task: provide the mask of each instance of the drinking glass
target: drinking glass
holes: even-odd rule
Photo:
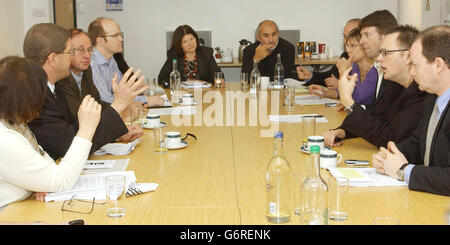
[[[242,90],[246,90],[248,86],[249,78],[248,73],[240,73],[240,80],[241,88]]]
[[[312,136],[315,135],[316,125],[316,118],[313,116],[303,116],[302,119],[302,130],[301,135],[302,145],[307,145],[307,140],[308,136]]]
[[[328,199],[329,203],[329,219],[332,221],[343,221],[347,220],[348,212],[347,213],[348,205],[348,195],[349,182],[348,178],[342,177],[331,177],[328,179],[329,197]]]
[[[154,127],[153,131],[154,137],[154,142],[155,152],[161,154],[167,153],[168,149],[165,142],[165,137],[163,127],[159,125],[159,126]]]
[[[286,86],[285,97],[285,101],[284,105],[286,110],[289,111],[290,111],[294,110],[295,90],[295,85],[288,85]]]
[[[220,88],[224,87],[225,86],[225,82],[223,72],[214,72],[214,81],[215,87]]]
[[[117,218],[125,216],[126,211],[125,206],[125,197],[126,189],[125,191],[126,183],[126,177],[122,175],[112,175],[105,178],[106,185],[107,207],[107,213],[108,217],[115,217]]]

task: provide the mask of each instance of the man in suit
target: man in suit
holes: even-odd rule
[[[38,142],[49,155],[55,160],[66,153],[78,129],[78,122],[77,118],[72,116],[64,93],[55,88],[55,83],[70,74],[69,71],[71,56],[75,55],[75,51],[72,47],[68,31],[62,27],[51,23],[41,23],[33,26],[27,33],[24,42],[23,48],[25,57],[31,59],[43,68],[48,77],[48,87],[47,94],[43,109],[38,117],[28,123]],[[128,80],[132,70],[130,69],[118,84],[116,82],[117,76],[114,77],[112,83],[116,84],[113,87],[117,100],[109,107],[102,111],[100,122],[92,140],[91,152],[98,150],[103,145],[114,141],[118,138],[127,133],[128,131],[120,115],[133,101],[136,96],[147,88],[142,86],[143,75],[136,83],[135,81],[140,72],[140,70]]]
[[[348,69],[341,77],[339,84],[339,90],[342,102],[348,115],[338,129],[329,131],[324,133],[325,144],[332,146],[336,146],[342,144],[342,142],[334,143],[335,138],[346,138],[358,136],[379,147],[384,146],[391,140],[400,141],[408,137],[418,125],[423,109],[423,103],[426,93],[419,90],[418,86],[413,77],[409,71],[408,51],[419,32],[417,29],[411,26],[396,26],[386,31],[380,46],[380,50],[377,59],[383,72],[385,79],[394,81],[387,84],[385,88],[384,93],[379,100],[370,110],[366,110],[363,106],[355,103],[352,97],[357,74],[353,74],[350,80],[348,75],[351,69]]]
[[[72,117],[77,117],[77,113],[83,99],[86,95],[90,94],[96,101],[102,105],[102,110],[108,108],[111,104],[101,100],[99,93],[93,82],[92,73],[90,66],[90,59],[93,49],[89,38],[83,30],[74,28],[69,30],[70,39],[75,53],[71,58],[70,71],[70,75],[59,81],[55,85],[56,90],[61,91],[65,95]],[[129,132],[117,139],[122,142],[130,142],[142,136],[143,132],[142,128],[138,125],[127,126]],[[123,111],[121,115],[122,119],[126,122],[130,120],[130,118],[135,118],[138,116],[136,115],[131,116],[130,110],[135,107],[139,107],[140,105],[131,104],[128,108]]]
[[[327,87],[330,89],[337,89],[338,84],[338,80],[340,76],[337,66],[333,65],[329,71],[321,72],[314,72],[312,73],[307,69],[301,66],[297,66],[297,73],[299,80],[306,80],[305,86],[308,86],[312,84],[316,84]],[[360,23],[361,19],[355,18],[348,21],[345,26],[342,34],[344,46],[345,46],[345,42],[347,37],[350,32],[358,27]],[[340,57],[342,59],[348,59],[348,54],[345,50]]]
[[[282,38],[279,37],[279,29],[276,23],[270,20],[264,20],[258,26],[256,32],[257,41],[243,50],[243,59],[241,72],[250,74],[253,68],[253,63],[255,59],[258,63],[258,69],[262,76],[268,76],[272,81],[274,78],[274,70],[277,59],[277,54],[281,54],[281,60],[284,70],[284,78],[296,78],[296,73],[294,76],[295,66],[295,46]]]
[[[118,80],[120,80],[123,74],[120,70],[117,62],[113,56],[122,52],[123,52],[123,32],[121,32],[120,26],[113,20],[108,18],[100,17],[89,24],[88,31],[88,35],[94,48],[90,63],[94,83],[100,94],[100,99],[108,103],[112,103],[114,100],[114,95],[111,83],[110,82],[113,76],[116,74],[118,75]],[[164,101],[160,96],[138,95],[134,101],[139,102],[147,107],[158,105],[163,105]]]
[[[426,91],[430,94],[425,100],[424,111],[420,124],[411,136],[398,144],[398,149],[394,142],[389,142],[387,148],[382,147],[378,153],[373,155],[373,165],[379,172],[408,183],[409,189],[450,196],[450,102],[450,26],[433,26],[422,32],[412,46],[410,53],[411,72],[415,77],[420,89]]]

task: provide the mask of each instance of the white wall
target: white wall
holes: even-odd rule
[[[44,22],[52,22],[53,20],[52,0],[0,0],[1,7],[0,10],[0,58],[9,55],[16,55],[23,56],[23,40],[28,29],[34,24]]]
[[[237,57],[238,41],[244,38],[254,41],[254,31],[258,23],[265,19],[272,19],[277,22],[281,29],[297,28],[301,30],[301,40],[324,42],[334,47],[334,55],[339,55],[342,50],[341,43],[341,33],[346,21],[355,17],[362,17],[376,10],[388,9],[397,17],[397,1],[387,0],[316,0],[312,1],[298,0],[280,0],[276,1],[260,0],[193,0],[189,1],[181,0],[124,0],[124,10],[120,12],[111,12],[105,11],[105,0],[78,0],[77,7],[82,7],[77,14],[78,27],[87,30],[89,23],[97,17],[103,16],[115,19],[120,25],[125,34],[125,55],[128,63],[134,67],[143,69],[146,75],[157,76],[166,58],[166,50],[165,31],[172,30],[182,24],[189,24],[196,30],[212,30],[212,47],[219,46],[223,49],[230,48],[234,49],[234,55]]]

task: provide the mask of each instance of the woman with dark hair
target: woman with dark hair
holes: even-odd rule
[[[349,57],[349,59],[341,58],[336,65],[339,71],[339,74],[344,74],[345,70],[351,67],[352,69],[350,75],[354,74],[358,75],[355,88],[352,94],[352,97],[357,104],[369,105],[375,95],[378,77],[378,73],[376,69],[373,65],[374,59],[367,57],[364,52],[360,44],[361,34],[358,28],[351,31],[345,40],[345,47]],[[330,98],[339,98],[339,91],[336,89],[325,89],[317,85],[310,85],[309,88],[313,94]]]
[[[31,192],[37,192],[42,193],[60,191],[72,188],[76,182],[87,160],[91,146],[91,141],[100,119],[101,107],[95,100],[88,95],[84,99],[78,112],[79,130],[64,158],[57,166],[52,158],[39,146],[34,135],[27,126],[27,122],[31,121],[40,114],[46,97],[47,85],[47,76],[44,70],[31,60],[13,56],[0,59],[0,97],[2,101],[0,105],[0,186],[1,193],[0,198],[0,209],[10,203],[25,199],[30,196]],[[41,193],[38,198],[44,197]]]
[[[194,80],[199,80],[213,83],[214,72],[219,72],[221,71],[214,59],[213,54],[213,49],[208,47],[203,47],[199,46],[198,35],[189,25],[182,25],[177,28],[173,34],[172,39],[171,47],[167,52],[167,59],[158,76],[158,80],[159,84],[169,88],[170,82],[170,74],[173,68],[172,62],[175,58],[177,61],[177,68],[181,75],[181,81]]]

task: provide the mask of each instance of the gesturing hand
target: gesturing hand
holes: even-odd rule
[[[148,89],[148,85],[144,87],[142,83],[146,76],[138,76],[141,74],[141,70],[137,70],[130,78],[130,76],[133,71],[133,68],[129,68],[122,78],[118,84],[117,79],[118,77],[116,73],[112,80],[112,85],[114,96],[114,100],[111,106],[120,114],[132,103],[136,96],[142,93]]]
[[[101,117],[101,105],[95,101],[96,100],[89,95],[84,97],[84,98],[79,108],[78,113],[79,129],[77,135],[85,138],[91,141]]]

